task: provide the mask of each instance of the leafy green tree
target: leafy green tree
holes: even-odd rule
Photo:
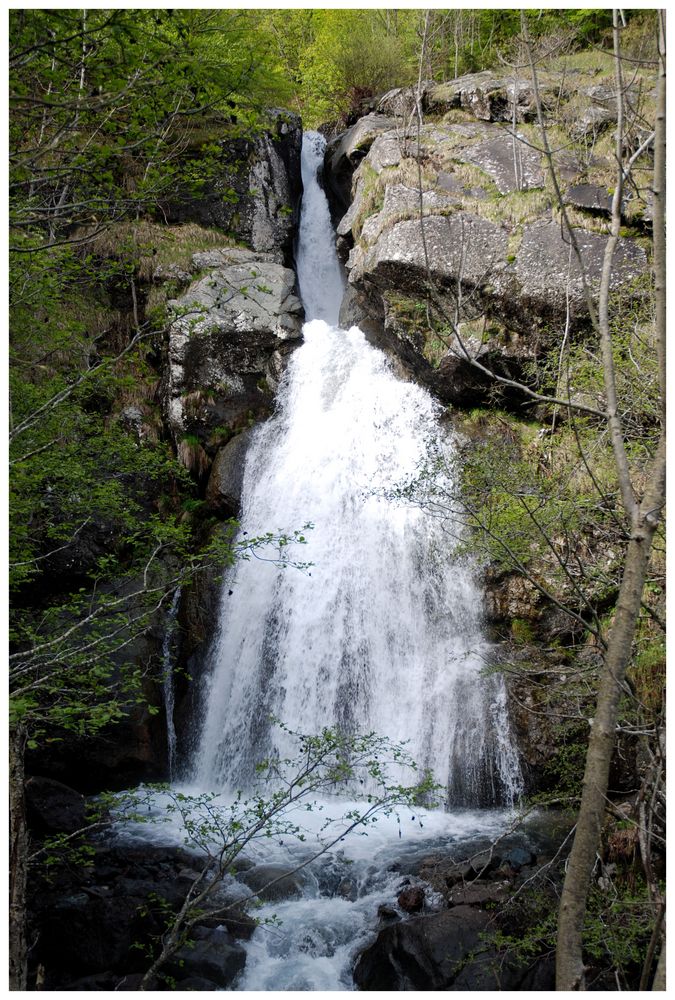
[[[26,834],[22,795],[24,750],[26,743],[95,731],[119,719],[143,694],[144,677],[127,651],[179,585],[217,557],[223,565],[237,554],[227,533],[204,547],[209,528],[192,512],[195,488],[163,439],[158,413],[156,363],[163,333],[146,319],[138,277],[139,247],[118,241],[110,252],[101,252],[99,237],[113,226],[155,212],[160,198],[201,184],[216,163],[213,141],[248,134],[264,121],[264,107],[283,97],[288,88],[267,57],[267,46],[252,11],[86,9],[11,10],[9,46],[10,426],[11,722],[11,824],[12,828],[11,979],[13,988],[25,989],[25,934]],[[286,562],[287,538],[270,536],[239,548],[242,558],[275,542]],[[201,150],[200,170],[185,152]],[[129,408],[141,417],[133,427],[124,413]]]
[[[206,120],[222,132],[245,129],[260,122],[262,109],[286,92],[284,81],[271,68],[255,21],[247,11],[169,10],[91,10],[13,11],[10,15],[10,227],[13,252],[23,253],[65,242],[75,246],[110,222],[154,207],[160,194],[175,189],[185,148]]]

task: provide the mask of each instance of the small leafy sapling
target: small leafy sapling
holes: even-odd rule
[[[277,882],[306,868],[354,832],[365,835],[380,817],[395,814],[398,807],[432,806],[437,787],[428,771],[421,772],[404,747],[374,733],[353,736],[328,727],[317,735],[300,734],[277,722],[280,742],[293,748],[290,756],[272,755],[257,766],[257,783],[248,795],[241,792],[229,795],[208,791],[192,794],[167,786],[148,787],[111,799],[122,827],[137,822],[179,822],[186,848],[200,858],[202,865],[177,911],[172,911],[157,945],[154,958],[139,988],[150,989],[163,966],[189,941],[193,928],[208,919],[221,917],[263,898]],[[238,856],[261,842],[293,842],[298,848],[295,867],[245,895],[228,893]],[[344,810],[337,795],[359,795],[360,801]],[[308,822],[309,814],[316,814],[318,821]],[[334,810],[325,800],[334,796]]]

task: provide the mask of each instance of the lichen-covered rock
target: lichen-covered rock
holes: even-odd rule
[[[442,190],[423,191],[421,198],[419,190],[400,184],[386,186],[382,208],[379,212],[368,217],[361,230],[360,238],[363,243],[373,244],[383,230],[399,221],[418,215],[420,210],[420,202],[423,215],[434,215],[448,212],[461,203],[457,197]]]
[[[490,70],[466,75],[447,82],[429,85],[425,92],[425,110],[437,114],[460,107],[478,119],[486,121],[512,121],[514,117],[519,123],[535,119],[536,113],[536,103],[531,81],[517,77],[497,77]],[[543,74],[540,80],[540,96],[546,107],[554,101],[560,92]]]
[[[168,362],[164,388],[164,404],[169,426],[177,443],[186,435],[195,435],[206,445],[215,429],[227,438],[270,410],[270,387],[276,384],[278,365],[274,359],[276,354],[285,354],[301,337],[302,307],[295,293],[295,274],[280,263],[277,255],[256,253],[242,249],[223,248],[193,255],[194,265],[207,272],[180,297],[170,303],[174,318],[169,331]]]
[[[526,226],[516,257],[514,269],[520,288],[520,305],[528,311],[541,315],[564,316],[568,303],[573,317],[587,312],[584,282],[576,257],[558,222],[551,219],[541,219]],[[615,289],[634,280],[647,271],[646,251],[632,239],[619,239],[612,261],[611,287]],[[608,236],[577,228],[575,234],[583,262],[586,279],[593,291],[597,290],[600,279]]]
[[[337,205],[341,216],[347,209],[351,200],[351,183],[354,170],[367,153],[379,133],[390,130],[396,126],[395,120],[386,116],[373,113],[363,117],[353,126],[327,145],[324,162],[326,183],[334,205]]]
[[[496,224],[471,213],[460,213],[447,216],[430,216],[424,219],[424,242],[420,220],[410,220],[396,223],[383,231],[372,247],[364,251],[356,247],[349,261],[351,283],[364,278],[381,287],[394,287],[401,290],[417,290],[426,276],[427,258],[432,277],[442,286],[455,282],[460,274],[469,287],[474,287],[504,265],[507,249],[507,234]]]
[[[496,384],[470,363],[473,358],[500,376],[517,380],[527,377],[528,366],[554,343],[568,318],[577,327],[588,320],[588,302],[580,268],[554,213],[551,195],[544,187],[543,159],[525,132],[510,133],[503,125],[483,121],[424,124],[419,133],[420,167],[416,161],[417,129],[386,129],[386,121],[378,120],[378,129],[367,126],[369,151],[358,159],[352,182],[353,200],[338,224],[338,246],[349,272],[349,304],[343,312],[369,327],[370,339],[397,355],[406,367],[448,403],[461,406],[484,405]],[[424,312],[424,288],[431,277],[436,300],[445,303],[446,317],[471,322],[483,317],[483,333],[477,338],[473,329],[461,337],[465,346],[449,343],[444,353],[436,343],[431,357],[421,323],[399,323],[389,293],[416,300]],[[580,187],[581,159],[573,150],[555,153],[564,189],[569,189],[568,202],[583,208],[601,205],[600,185]],[[613,258],[612,289],[627,285],[647,271],[646,252],[634,238],[620,238]],[[591,294],[597,292],[608,235],[578,226],[575,232]],[[506,405],[519,405],[523,397],[510,388],[499,389]]]
[[[523,140],[522,136],[498,130],[495,135],[467,149],[464,154],[465,160],[476,165],[491,177],[500,193],[504,195],[516,191],[522,191],[542,187],[544,180],[540,153]]]
[[[434,81],[422,81],[421,86],[396,87],[390,90],[381,97],[377,107],[378,112],[388,116],[399,117],[408,119],[416,115],[418,91],[423,110],[428,110],[428,95],[434,91]]]

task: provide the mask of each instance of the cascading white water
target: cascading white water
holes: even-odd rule
[[[308,135],[303,146],[303,208],[298,255],[298,274],[307,316],[304,344],[293,353],[279,393],[276,415],[257,429],[248,454],[243,490],[242,531],[257,534],[315,524],[299,557],[314,564],[307,572],[259,561],[239,562],[224,581],[220,615],[191,779],[177,791],[195,794],[221,792],[214,807],[240,800],[233,792],[253,785],[256,763],[276,749],[284,756],[283,733],[268,722],[271,714],[297,732],[317,733],[329,725],[353,732],[375,730],[398,744],[408,739],[409,754],[447,786],[447,804],[480,806],[512,803],[522,787],[517,759],[511,744],[503,683],[495,676],[481,676],[491,652],[480,630],[480,597],[469,565],[458,558],[440,521],[415,508],[379,499],[439,451],[453,452],[453,436],[440,427],[438,407],[423,389],[395,378],[384,355],[370,346],[359,329],[337,329],[342,283],[326,201],[315,176],[324,152],[321,136]],[[297,873],[300,894],[264,904],[255,912],[262,924],[247,942],[246,967],[230,988],[240,990],[351,990],[355,960],[376,931],[380,905],[395,906],[404,871],[418,871],[420,859],[436,851],[467,858],[504,832],[510,813],[494,809],[400,810],[324,849],[327,814],[334,815],[340,832],[353,812],[363,813],[365,787],[341,792],[362,799],[331,798],[302,814],[303,835],[254,839],[245,846],[245,865]],[[158,792],[150,824],[121,824],[122,837],[182,844],[187,827]],[[231,900],[250,892],[235,878],[223,887]],[[438,902],[427,886],[427,905],[432,909]],[[170,662],[171,635],[165,644],[165,664]],[[167,715],[172,693],[167,686]],[[197,849],[193,833],[186,841]]]
[[[323,137],[317,133],[308,133],[304,135],[301,163],[303,196],[296,261],[299,288],[307,319],[322,319],[333,326],[337,326],[343,291],[342,276],[333,241],[333,235],[328,202],[318,182],[318,173],[322,169],[325,144]]]
[[[198,786],[231,790],[250,787],[258,760],[284,747],[268,719],[273,715],[294,731],[316,733],[329,724],[353,732],[376,731],[403,743],[419,766],[431,768],[454,804],[483,805],[512,801],[521,788],[518,764],[509,736],[503,684],[499,678],[480,676],[490,652],[480,630],[480,598],[469,566],[456,558],[441,524],[414,507],[391,504],[375,496],[411,476],[429,459],[432,448],[452,449],[452,437],[440,428],[438,407],[424,389],[395,377],[384,354],[370,346],[360,330],[336,328],[342,285],[326,200],[315,176],[323,155],[323,137],[310,133],[303,146],[303,208],[297,259],[299,281],[307,316],[303,345],[293,354],[279,393],[277,414],[258,429],[248,452],[240,524],[251,535],[313,523],[305,557],[314,564],[308,574],[253,562],[240,562],[226,581],[201,738],[194,764]]]

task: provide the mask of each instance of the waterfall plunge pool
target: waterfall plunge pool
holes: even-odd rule
[[[311,812],[304,808],[294,817],[302,824],[304,840],[288,835],[252,841],[235,861],[236,875],[228,875],[210,901],[239,908],[243,900],[250,899],[252,889],[285,873],[286,877],[268,892],[269,899],[255,905],[250,912],[259,925],[249,940],[240,942],[246,952],[246,967],[227,989],[238,991],[354,991],[352,972],[359,953],[371,943],[381,926],[381,910],[409,919],[397,906],[397,897],[404,888],[419,885],[425,889],[425,913],[441,908],[443,901],[417,874],[436,859],[462,864],[497,842],[523,845],[537,853],[548,838],[533,818],[516,834],[510,834],[517,815],[510,809],[413,810],[400,807],[389,816],[382,815],[365,830],[353,830],[331,850],[321,854],[327,816],[334,819],[329,837],[338,836],[347,823],[342,817],[365,806],[363,802],[332,797],[315,801]],[[199,854],[176,813],[169,810],[177,795],[200,798],[202,790],[189,785],[176,785],[170,792],[153,791],[144,808],[146,823],[124,822],[116,826],[116,841],[130,847],[152,844],[170,849],[182,846]],[[228,799],[222,795],[222,805],[227,809]]]

